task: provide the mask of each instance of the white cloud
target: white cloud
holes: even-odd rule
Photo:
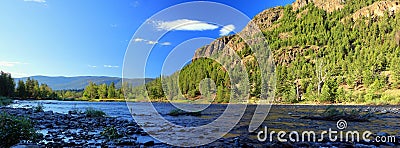
[[[103,66],[106,68],[119,68],[119,66],[106,65]]]
[[[31,2],[42,3],[46,3],[46,0],[23,0],[26,2]]]
[[[146,41],[144,39],[140,38],[136,38],[135,37],[134,42],[139,42]]]
[[[229,33],[234,31],[235,27],[233,24],[229,24],[231,25],[227,25],[221,28],[220,31],[220,36],[224,36],[229,34]]]
[[[171,43],[169,42],[162,42],[164,43],[160,43],[160,45],[167,46],[171,45]]]
[[[89,65],[88,66],[88,67],[93,68],[97,68],[97,66]]]
[[[188,31],[196,31],[213,30],[218,28],[218,26],[213,24],[208,23],[196,20],[182,19],[177,19],[179,20],[169,21],[154,21],[155,27],[159,30],[165,30],[169,31],[173,30]]]
[[[0,67],[13,67],[17,65],[27,64],[29,63],[16,62],[2,61],[0,61]]]
[[[153,45],[158,44],[164,46],[168,46],[172,44],[169,42],[160,42],[156,41],[148,40],[141,38],[136,38],[132,40],[135,42],[146,42],[146,44]]]
[[[147,44],[154,45],[154,44],[158,44],[158,42],[156,41],[147,41]]]

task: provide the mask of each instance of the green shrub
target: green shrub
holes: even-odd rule
[[[109,139],[116,139],[122,137],[122,135],[118,133],[117,129],[113,126],[109,127],[106,127],[101,133],[101,135],[107,137]]]
[[[103,111],[92,109],[94,108],[89,108],[84,112],[86,115],[86,117],[104,117],[106,115]]]
[[[0,113],[0,147],[10,147],[18,143],[22,140],[28,140],[26,141],[36,142],[40,140],[43,136],[42,134],[38,133],[35,132],[34,126],[32,122],[26,118],[22,117],[18,117],[2,112],[4,113]]]
[[[34,112],[43,112],[44,111],[44,107],[42,103],[38,103],[37,106],[36,106],[33,108]]]
[[[0,106],[4,106],[8,105],[12,103],[12,100],[8,98],[4,97],[0,97]]]
[[[337,107],[333,106],[329,106],[319,115],[322,117],[328,119],[332,119],[335,121],[339,119],[344,119],[350,121],[354,120],[359,121],[367,121],[370,116],[369,114],[361,114],[361,112],[357,110],[354,109],[350,110],[344,110],[346,109],[339,110]]]
[[[196,112],[187,112],[180,109],[173,109],[175,110],[171,110],[168,114],[168,115],[173,116],[187,115],[190,116],[201,116],[201,112],[200,111]]]

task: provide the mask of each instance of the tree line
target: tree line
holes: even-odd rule
[[[40,84],[40,86],[38,81],[33,79],[27,78],[26,82],[19,80],[17,84],[17,88],[16,85],[13,78],[12,79],[11,74],[1,71],[0,76],[0,96],[12,98],[29,99],[54,99],[58,98],[57,94],[46,84]]]
[[[124,98],[122,88],[116,88],[113,81],[110,85],[104,84],[97,85],[91,81],[83,90],[76,89],[78,90],[52,90],[47,84],[41,83],[41,84],[36,80],[32,79],[28,77],[25,82],[23,80],[19,80],[17,84],[15,82],[10,73],[6,73],[1,70],[0,77],[0,96],[5,97],[19,99],[47,99],[70,100],[81,99],[81,100],[104,99],[119,99]]]
[[[123,93],[122,88],[116,88],[114,82],[112,82],[108,85],[104,83],[99,85],[95,84],[97,83],[89,82],[88,87],[87,85],[83,91],[82,98],[85,99],[119,99],[124,98],[124,94]]]

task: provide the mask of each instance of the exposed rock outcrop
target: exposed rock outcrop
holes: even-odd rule
[[[225,36],[217,39],[208,45],[205,46],[197,50],[193,58],[194,59],[200,58],[202,56],[209,56],[213,54],[216,50],[217,49],[229,48],[233,50],[234,51],[239,51],[247,47],[246,42],[243,42],[240,36],[251,36],[248,34],[252,34],[256,32],[259,33],[260,30],[265,30],[274,26],[274,23],[283,17],[283,7],[279,6],[274,8],[268,9],[256,15],[248,25],[237,35]],[[254,25],[258,27],[256,30]]]
[[[353,20],[362,19],[360,18],[366,17],[370,18],[369,17],[373,18],[380,17],[385,15],[385,13],[388,13],[389,16],[391,16],[400,11],[400,2],[398,1],[378,1],[369,6],[363,8],[357,11],[351,16]]]
[[[227,36],[222,37],[213,42],[209,45],[207,45],[197,50],[193,58],[194,59],[201,57],[200,55],[207,56],[211,55],[218,49],[222,49],[227,47],[235,51],[239,51],[246,48],[247,44],[239,36],[252,36],[257,33],[261,30],[266,31],[274,29],[280,26],[282,24],[276,22],[283,18],[284,14],[284,8],[280,6],[269,9],[265,10],[255,16],[252,20],[242,31],[235,35]],[[348,18],[358,19],[364,17],[373,17],[384,16],[386,12],[390,15],[394,15],[395,13],[399,12],[400,8],[400,1],[378,1],[369,6],[362,8],[344,19],[350,19]],[[345,0],[296,0],[292,5],[293,10],[295,11],[302,8],[311,3],[313,3],[317,7],[322,9],[328,12],[332,12],[344,8]],[[277,49],[273,53],[282,58],[276,59],[275,60],[282,64],[289,63],[290,59],[293,59],[297,53],[301,53],[310,48],[312,50],[319,50],[320,47],[311,45],[304,48],[294,47],[284,47],[281,49]],[[292,32],[279,33],[278,37],[282,40],[295,36]],[[309,10],[305,8],[305,10],[297,14],[297,18],[301,18],[303,15],[307,15]],[[400,45],[400,31],[395,34],[395,40],[398,45]],[[243,57],[245,62],[250,62],[255,57]]]
[[[293,10],[295,11],[302,8],[303,7],[311,3],[314,3],[315,6],[324,10],[328,12],[332,12],[344,8],[345,0],[296,0],[292,5]]]
[[[274,8],[268,9],[256,15],[252,21],[253,21],[253,23],[257,24],[260,29],[263,30],[272,26],[274,22],[275,22],[282,18],[283,16],[283,11],[284,13],[283,7],[276,7]]]
[[[217,39],[208,45],[207,45],[196,50],[195,54],[193,58],[193,60],[205,56],[209,57],[215,53],[213,52],[218,52],[218,50],[225,48],[225,47],[228,43],[235,35],[230,35],[232,36],[224,36],[220,38]]]

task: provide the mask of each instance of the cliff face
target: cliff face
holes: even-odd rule
[[[324,10],[328,12],[331,12],[342,9],[344,7],[345,1],[346,0],[296,0],[292,5],[293,10],[295,11],[302,8],[303,7],[311,3],[314,3],[315,6]]]
[[[374,18],[383,16],[387,13],[389,16],[393,16],[395,13],[399,12],[400,8],[400,2],[398,1],[378,1],[369,6],[363,8],[359,10],[352,15],[353,20],[355,20],[359,19],[363,17],[368,17]]]
[[[342,19],[347,19],[351,18],[355,20],[365,17],[370,17],[375,18],[383,16],[387,13],[390,15],[394,15],[396,13],[400,11],[400,1],[378,1],[366,7],[362,8],[358,10],[350,16]],[[248,46],[246,44],[238,35],[232,35],[230,36],[225,36],[218,39],[210,44],[203,47],[197,50],[193,58],[194,59],[199,58],[201,55],[206,56],[210,56],[217,48],[222,49],[226,47],[226,46],[235,51],[240,51]],[[280,25],[280,23],[275,23],[284,17],[284,8],[280,6],[272,8],[263,11],[255,16],[252,20],[253,23],[258,26],[259,29],[263,31],[269,31],[278,28]],[[292,5],[293,11],[298,10],[312,3],[317,7],[324,10],[328,12],[339,11],[344,8],[347,0],[296,0]],[[286,33],[279,34],[279,38],[283,40],[291,37],[292,35],[291,31]],[[251,33],[251,26],[247,25],[241,33]],[[297,18],[307,15],[307,10],[302,11],[297,14]],[[282,49],[297,49],[297,47],[282,47]],[[251,57],[242,57],[246,60],[243,61],[249,61],[245,59],[254,59]],[[275,54],[288,56],[288,53],[282,54],[277,53]],[[281,58],[280,60],[287,59],[285,58]]]
[[[235,35],[230,35],[232,36],[224,36],[220,38],[217,39],[208,45],[205,46],[196,50],[195,54],[193,58],[193,60],[194,60],[203,56],[207,56],[208,57],[214,54],[219,49],[223,49],[231,40],[234,36]]]
[[[258,14],[254,17],[252,21],[262,30],[264,30],[272,26],[274,22],[275,22],[279,20],[283,17],[283,11],[284,13],[283,7],[276,7],[274,8],[268,9]]]
[[[208,45],[205,46],[196,50],[195,54],[193,58],[194,59],[196,59],[202,56],[211,56],[216,50],[217,49],[229,48],[235,51],[239,51],[247,47],[246,43],[242,41],[240,37],[237,35],[232,35],[230,36],[225,36],[217,39]],[[279,20],[283,17],[283,7],[278,7],[268,9],[258,14],[252,19],[252,23],[254,23],[261,30],[265,30],[278,26],[274,26],[274,22],[278,21]],[[252,27],[251,25],[247,25],[243,30],[243,31],[239,33],[252,33]]]

